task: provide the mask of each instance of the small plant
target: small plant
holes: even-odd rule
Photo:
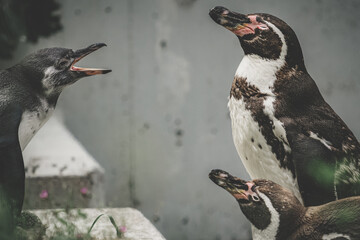
[[[76,215],[72,215],[68,208],[64,210],[58,211],[54,211],[53,214],[58,224],[55,224],[56,231],[54,235],[49,239],[52,240],[93,240],[90,236],[79,234],[79,231],[75,224],[70,221],[63,216],[64,212],[68,217],[73,218],[71,217],[78,218],[76,217],[86,218],[87,216],[86,214],[82,213],[80,209],[76,212]]]
[[[106,214],[101,214],[97,216],[88,230],[87,233],[80,233],[79,229],[77,228],[75,224],[70,221],[67,218],[76,218],[80,217],[85,219],[88,216],[79,209],[77,210],[76,215],[70,211],[65,209],[66,210],[52,212],[57,221],[57,223],[55,226],[57,229],[54,235],[49,240],[93,240],[97,239],[91,236],[91,232],[98,221],[101,217]],[[113,226],[116,232],[117,239],[124,239],[124,235],[127,230],[125,224],[118,226],[114,218],[110,215],[106,215],[109,220]],[[64,215],[65,213],[67,217],[66,219]]]
[[[116,230],[116,234],[118,238],[124,238],[124,235],[127,230],[126,226],[123,225],[118,227],[118,226],[115,221],[113,217],[108,215],[107,216],[112,224],[115,230]],[[91,231],[96,223],[104,214],[101,214],[96,218],[91,226],[88,231],[88,235],[90,236]]]

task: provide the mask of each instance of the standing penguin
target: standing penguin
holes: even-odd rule
[[[245,15],[230,11],[222,6],[211,9],[209,14],[214,21],[231,31],[239,38],[241,46],[245,54],[237,70],[232,85],[228,105],[231,116],[233,139],[238,153],[246,169],[252,178],[263,178],[271,180],[291,190],[299,200],[303,202],[305,206],[322,204],[337,199],[360,194],[360,171],[359,164],[360,146],[354,135],[342,120],[324,100],[313,80],[306,70],[300,45],[294,31],[283,21],[268,14],[251,14]]]
[[[24,183],[25,177],[24,166],[22,156],[22,151],[34,135],[40,129],[50,116],[56,105],[59,95],[65,87],[74,83],[81,78],[98,74],[105,74],[112,71],[104,69],[86,68],[76,67],[74,64],[87,55],[100,48],[107,45],[99,43],[76,51],[64,48],[52,48],[42,49],[26,57],[19,63],[5,70],[0,71],[0,234],[4,232],[11,231],[11,226],[13,226],[13,216],[19,216],[22,208],[24,193]]]
[[[311,207],[304,207],[294,195],[290,191],[271,181],[267,180],[259,179],[251,181],[245,181],[221,170],[213,170],[208,176],[214,183],[228,191],[237,201],[243,213],[252,224],[254,240],[351,240],[360,239],[360,197],[351,197],[328,203],[323,205]]]

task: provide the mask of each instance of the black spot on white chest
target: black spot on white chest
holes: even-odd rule
[[[251,138],[253,145],[261,149],[264,144],[266,144],[270,146],[270,150],[275,154],[280,163],[281,167],[288,169],[294,173],[293,166],[289,163],[288,159],[290,152],[289,144],[288,144],[285,130],[282,123],[275,116],[275,110],[273,104],[276,100],[275,96],[264,94],[256,87],[248,83],[245,78],[235,77],[230,93],[231,99],[234,99],[233,103],[243,105],[243,109],[239,108],[234,111],[239,111],[241,113],[249,112],[250,113],[248,125],[256,125],[252,128],[257,128],[265,140],[264,143],[255,140],[254,136],[249,132],[247,137]],[[233,114],[234,118],[236,118],[236,114]],[[231,107],[229,111],[232,111]]]
[[[23,113],[21,123],[20,121],[19,132],[18,130],[20,145],[22,150],[26,147],[29,142],[39,129],[44,125],[51,115],[54,109],[54,107],[49,105],[46,100],[40,100],[40,104],[38,106],[31,110],[25,110]]]
[[[289,189],[301,200],[301,198],[297,183],[293,166],[290,160],[291,150],[287,141],[286,132],[281,122],[275,116],[275,112],[273,104],[276,100],[275,96],[267,94],[263,94],[254,86],[250,86],[244,78],[235,78],[231,91],[228,105],[232,123],[233,140],[239,155],[245,167],[252,178],[262,178],[269,179]]]

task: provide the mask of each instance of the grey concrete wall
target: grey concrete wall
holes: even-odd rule
[[[14,61],[18,60],[27,52],[47,46],[66,46],[72,48],[79,48],[94,42],[106,42],[109,46],[83,61],[79,65],[109,67],[115,71],[105,76],[83,79],[62,94],[59,104],[67,125],[75,135],[106,170],[107,205],[112,206],[134,206],[142,211],[168,239],[248,239],[249,226],[232,197],[209,181],[206,174],[213,168],[221,168],[239,176],[247,177],[233,145],[227,107],[227,98],[234,73],[243,55],[237,39],[233,34],[214,23],[208,16],[208,9],[219,4],[244,13],[257,12],[267,12],[282,18],[293,27],[301,42],[308,70],[317,83],[325,98],[356,134],[360,136],[359,82],[360,26],[358,21],[359,1],[342,1],[328,0],[308,1],[286,0],[277,1],[231,0],[226,1],[206,0],[115,0],[111,1],[81,0],[75,1],[61,1],[64,31],[34,46],[24,45],[20,48]]]

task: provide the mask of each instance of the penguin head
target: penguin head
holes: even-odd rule
[[[260,230],[275,231],[275,234],[281,234],[278,230],[281,223],[282,227],[288,223],[292,223],[294,219],[298,219],[304,208],[295,196],[291,192],[279,185],[269,180],[260,180],[246,181],[233,176],[222,170],[217,169],[210,172],[209,177],[214,183],[228,191],[238,202],[242,211],[255,228]]]
[[[105,74],[112,71],[107,69],[85,68],[75,66],[76,63],[89,54],[106,45],[103,43],[97,43],[83,49],[75,50],[64,48],[55,47],[42,49],[24,58],[20,65],[25,76],[26,80],[30,81],[30,84],[39,88],[49,94],[56,93],[60,93],[64,87],[72,84],[81,78],[99,74]]]
[[[209,15],[215,22],[233,32],[239,39],[242,47],[246,55],[255,55],[265,59],[274,60],[284,58],[289,66],[292,67],[304,68],[303,56],[299,42],[295,33],[285,22],[274,16],[265,13],[249,14],[246,15],[231,11],[223,7],[218,6],[210,10]]]

